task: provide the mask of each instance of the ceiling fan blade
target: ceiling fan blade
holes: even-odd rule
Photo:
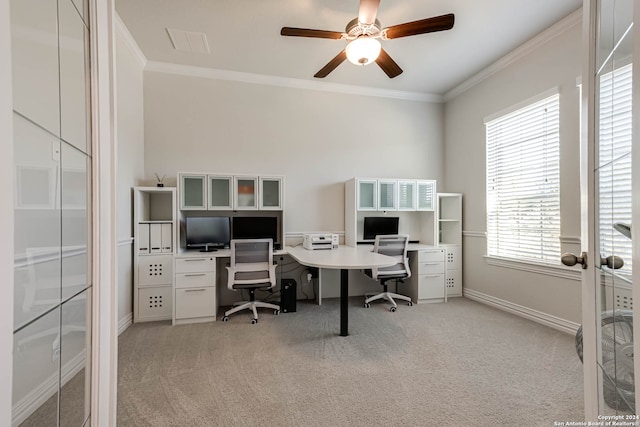
[[[336,68],[343,62],[344,62],[346,58],[346,50],[343,50],[320,70],[313,76],[316,78],[323,78],[325,77]]]
[[[283,36],[306,37],[318,38],[331,39],[342,39],[342,32],[321,30],[299,28],[287,27],[283,27],[280,34]]]
[[[454,13],[440,16],[414,21],[389,27],[383,30],[386,34],[386,38],[391,39],[427,33],[448,30],[452,28],[454,24]]]
[[[360,0],[360,5],[359,10],[358,19],[360,23],[370,25],[375,23],[376,18],[380,2],[380,0]]]
[[[387,53],[384,49],[381,49],[380,53],[378,57],[375,62],[377,63],[382,70],[386,73],[389,78],[393,78],[401,74],[403,71],[398,65]]]

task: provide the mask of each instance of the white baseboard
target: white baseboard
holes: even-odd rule
[[[575,335],[580,325],[576,323],[542,312],[504,300],[476,291],[468,289],[463,289],[463,296],[470,299],[502,310],[539,323],[568,334]]]
[[[131,312],[126,315],[126,316],[119,320],[118,325],[118,335],[122,334],[128,327],[132,325],[133,321],[133,313]]]
[[[58,373],[56,372],[28,394],[22,399],[13,405],[12,410],[12,426],[17,426],[24,422],[27,418],[41,406],[57,392],[59,383]],[[85,367],[86,352],[83,350],[66,364],[62,368],[62,374],[60,380],[63,386]]]

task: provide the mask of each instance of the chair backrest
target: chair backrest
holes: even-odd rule
[[[230,242],[231,254],[230,261],[228,285],[229,289],[245,287],[256,287],[254,285],[264,285],[264,287],[274,287],[276,283],[275,276],[275,270],[276,266],[273,263],[273,239],[237,239]]]
[[[407,252],[409,237],[408,235],[376,235],[373,251],[382,254],[393,257],[398,261],[394,266],[372,269],[372,277],[378,280],[386,278],[407,278],[411,276],[408,259]]]

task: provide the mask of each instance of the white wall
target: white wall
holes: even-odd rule
[[[484,257],[486,253],[486,239],[481,235],[486,232],[485,141],[484,118],[528,99],[554,87],[558,87],[560,95],[560,156],[561,202],[561,239],[563,252],[579,250],[580,222],[579,177],[579,94],[575,81],[580,76],[581,22],[574,14],[528,44],[517,52],[526,52],[507,65],[449,101],[445,104],[445,179],[447,191],[463,193],[464,265],[464,288],[469,290],[535,311],[580,324],[580,281],[559,277],[553,270],[546,274],[488,265]],[[543,41],[539,46],[535,46],[536,41]]]
[[[285,210],[285,232],[326,231],[344,232],[344,181],[355,176],[422,178],[443,179],[443,120],[441,104],[234,82],[145,71],[145,178],[153,182],[155,171],[161,176],[167,174],[167,185],[175,185],[177,172],[210,172],[286,175]]]
[[[132,319],[133,302],[132,273],[132,187],[140,184],[144,171],[144,126],[143,103],[143,77],[144,59],[137,50],[137,46],[130,44],[126,29],[118,22],[116,26],[116,75],[118,163],[117,168],[117,233],[119,245],[118,252],[118,319],[121,327]]]

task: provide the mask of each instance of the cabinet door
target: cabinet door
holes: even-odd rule
[[[206,210],[207,206],[206,201],[206,175],[180,175],[180,206],[181,210]]]
[[[282,210],[282,177],[260,177],[260,210]]]
[[[357,187],[357,210],[377,210],[377,180],[358,180]]]
[[[436,196],[435,181],[417,181],[417,210],[424,211],[435,211],[435,198]]]
[[[397,181],[378,181],[378,210],[397,210]]]
[[[234,181],[235,209],[240,210],[256,210],[258,206],[257,202],[258,198],[258,181],[257,177],[235,177]]]
[[[230,176],[222,176],[208,175],[208,210],[231,210],[233,207],[233,178]]]
[[[417,192],[416,191],[416,181],[398,181],[398,210],[412,211],[416,209]]]

